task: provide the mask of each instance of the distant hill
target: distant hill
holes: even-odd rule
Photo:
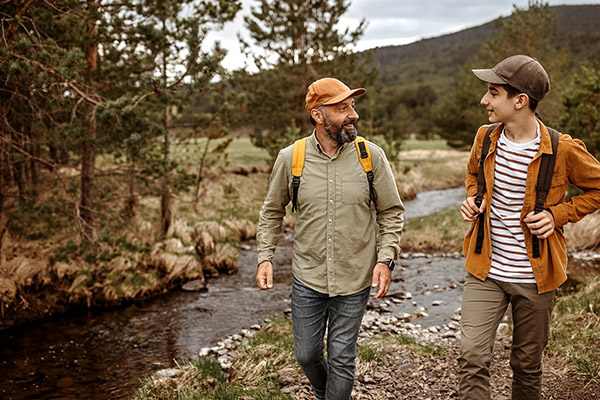
[[[424,39],[407,45],[382,47],[375,50],[373,61],[380,65],[380,73],[374,85],[381,87],[417,85],[423,83],[435,86],[439,84],[443,85],[457,76],[465,62],[478,52],[483,44],[488,41],[493,33],[497,30],[494,21],[458,32],[433,38]],[[576,5],[574,6],[558,6],[550,7],[556,12],[558,20],[559,38],[561,44],[566,44],[572,51],[575,65],[584,60],[600,60],[600,5]]]

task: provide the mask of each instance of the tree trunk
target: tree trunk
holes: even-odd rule
[[[7,188],[5,175],[8,168],[5,158],[5,145],[3,139],[0,143],[0,221],[4,220],[3,219],[4,214],[4,203],[6,198]]]
[[[81,230],[82,242],[93,242],[95,239],[95,232],[94,197],[95,175],[94,173],[95,161],[96,121],[95,115],[94,106],[90,106],[89,119],[85,137],[82,143],[81,172],[81,187],[80,214],[82,225]],[[86,68],[90,81],[93,80],[93,75],[97,68],[98,44],[94,41],[85,47],[86,61]],[[96,20],[90,20],[88,25],[90,37],[94,37],[96,29]],[[94,0],[88,0],[87,2],[90,9],[94,4]]]
[[[87,129],[87,135],[82,144],[81,175],[81,188],[80,211],[80,215],[82,222],[82,241],[94,242],[95,237],[95,220],[93,204],[94,202],[94,196],[95,176],[94,172],[95,156],[95,144],[94,144],[96,129],[95,120],[92,116]]]
[[[127,175],[128,177],[128,194],[123,214],[125,218],[132,218],[135,214],[135,210],[137,206],[138,202],[137,196],[135,190],[136,168],[136,164],[132,161],[128,167]]]
[[[38,142],[36,138],[31,138],[31,153],[33,157],[30,161],[30,165],[29,165],[31,176],[31,182],[34,188],[38,189],[37,188],[39,181],[39,169],[37,161],[35,159],[40,157],[40,147]]]
[[[161,185],[161,217],[160,221],[161,225],[161,234],[166,235],[172,222],[172,201],[171,190],[169,182],[170,171],[169,160],[170,162],[169,152],[170,148],[169,127],[169,114],[168,106],[165,106],[163,116],[163,123],[165,132],[164,135],[164,148],[163,146],[164,156],[163,160],[164,166],[163,178]]]

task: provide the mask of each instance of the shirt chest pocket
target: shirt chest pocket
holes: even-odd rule
[[[368,203],[369,199],[369,190],[368,183],[366,177],[342,177],[341,184],[341,195],[343,204],[355,204]]]

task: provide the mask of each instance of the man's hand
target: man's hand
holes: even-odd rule
[[[460,212],[463,220],[470,222],[475,221],[479,214],[485,211],[485,199],[483,199],[480,207],[478,208],[475,202],[475,196],[471,196],[473,197],[469,197],[462,203]]]
[[[529,230],[540,239],[546,239],[554,232],[555,224],[554,218],[552,213],[546,210],[544,210],[538,214],[534,214],[534,211],[529,212],[526,216],[524,220]]]
[[[256,281],[259,289],[263,290],[267,290],[273,287],[273,264],[269,261],[265,261],[258,265],[256,276]]]
[[[391,280],[391,272],[389,268],[386,264],[381,263],[377,263],[374,268],[372,284],[373,289],[379,285],[379,290],[374,294],[374,298],[380,298],[384,296],[388,291],[390,286]]]

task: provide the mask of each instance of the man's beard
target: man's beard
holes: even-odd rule
[[[331,121],[325,114],[324,116],[324,128],[327,135],[340,146],[346,143],[353,142],[357,135],[356,120],[345,120],[340,126]],[[353,126],[353,129],[347,130],[343,128],[347,125]]]

